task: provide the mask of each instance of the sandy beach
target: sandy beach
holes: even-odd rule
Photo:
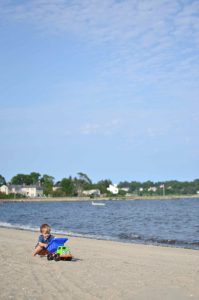
[[[191,250],[172,248],[130,244],[108,241],[96,240],[81,238],[70,238],[68,244],[70,246],[75,258],[73,262],[61,262],[49,261],[45,258],[36,257],[32,257],[31,254],[39,233],[10,229],[0,228],[0,263],[1,267],[0,278],[0,299],[84,299],[140,299],[165,300],[178,299],[182,300],[187,299],[199,299],[199,252],[195,250]]]

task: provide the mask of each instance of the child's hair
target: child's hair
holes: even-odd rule
[[[47,224],[42,224],[40,227],[40,231],[42,234],[43,229],[46,229],[47,233],[50,233],[51,229],[49,225]]]

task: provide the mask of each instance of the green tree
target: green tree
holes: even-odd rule
[[[64,195],[64,193],[61,188],[58,188],[58,189],[52,192],[52,196],[55,197],[63,197]]]
[[[54,177],[46,174],[44,174],[41,179],[40,181],[42,185],[44,194],[45,195],[47,196],[52,195],[54,181]]]
[[[128,193],[126,191],[120,190],[119,189],[118,196],[123,196],[123,197]]]
[[[76,176],[73,180],[73,182],[75,186],[75,190],[77,195],[80,196],[82,195],[83,190],[88,190],[93,188],[93,185],[91,180],[88,176],[87,174],[80,172],[78,174],[78,179]]]
[[[119,188],[130,188],[131,183],[127,181],[122,181],[124,182],[120,182],[118,185]]]
[[[14,176],[11,180],[11,183],[17,185],[34,185],[38,183],[41,175],[40,174],[36,172],[33,172],[29,174],[18,174]]]
[[[31,172],[29,176],[30,176],[31,180],[31,184],[35,185],[39,183],[41,175],[40,173],[35,172]]]
[[[80,172],[78,173],[79,179],[79,180],[83,182],[88,184],[92,184],[92,182],[90,178],[89,178],[87,174]]]
[[[140,182],[136,181],[132,181],[130,184],[130,192],[134,193],[135,194],[140,194],[140,188],[143,188],[142,184]]]
[[[30,175],[24,174],[19,174],[15,175],[11,180],[11,183],[15,185],[24,185],[22,184],[28,185],[32,184],[31,178]]]
[[[4,177],[1,175],[0,176],[0,186],[5,185],[6,185],[6,181]]]
[[[108,193],[107,189],[112,182],[110,179],[104,179],[106,180],[102,180],[98,181],[96,185],[95,185],[97,189],[99,189],[102,194],[106,194]]]
[[[75,186],[73,181],[71,177],[67,178],[63,178],[60,183],[61,190],[64,196],[74,196],[75,194]]]

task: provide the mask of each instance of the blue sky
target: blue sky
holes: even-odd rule
[[[99,0],[43,0],[25,1],[0,0],[0,173],[9,179],[16,173],[27,173],[34,171],[54,175],[57,180],[68,175],[75,175],[80,171],[87,173],[94,181],[104,178],[110,178],[116,183],[122,180],[165,180],[170,179],[191,180],[199,177],[199,1],[177,0]]]

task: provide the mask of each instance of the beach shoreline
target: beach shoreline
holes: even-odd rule
[[[75,259],[71,262],[61,262],[47,261],[47,259],[38,257],[33,258],[31,255],[39,233],[23,230],[0,228],[0,244],[5,246],[0,248],[1,276],[0,284],[1,292],[0,299],[76,299],[136,299],[140,300],[149,299],[157,300],[162,299],[177,299],[199,299],[198,275],[199,251],[184,249],[166,247],[134,244],[75,237],[70,237],[68,242]]]
[[[147,200],[168,200],[195,199],[193,198],[199,199],[199,195],[170,195],[166,196],[137,196],[121,197],[99,197],[95,198],[85,197],[60,197],[32,198],[22,198],[4,199],[0,199],[0,203],[3,202],[75,202],[96,201],[133,201],[138,200],[142,201]]]
[[[195,251],[199,251],[198,249],[187,245],[182,246],[182,245],[173,244],[165,243],[158,243],[142,241],[135,240],[133,241],[122,239],[115,238],[111,237],[93,235],[69,232],[66,231],[65,235],[70,238],[86,239],[91,240],[104,241],[116,243],[134,245],[151,246],[165,248],[172,248],[190,250]],[[8,223],[2,224],[5,222],[0,222],[0,230],[3,229],[13,230],[20,231],[31,232],[38,233],[39,231],[39,227],[28,227],[17,225],[16,226]],[[61,237],[65,234],[64,233],[63,231],[56,230],[52,230],[52,233],[54,236]]]

